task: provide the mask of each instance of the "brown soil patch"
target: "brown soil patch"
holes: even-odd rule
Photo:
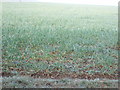
[[[13,76],[13,74],[9,72],[2,72],[2,74],[0,74],[1,77],[1,75],[5,77]]]
[[[111,74],[113,75],[107,74],[96,73],[92,75],[86,73],[84,74],[68,73],[56,72],[47,73],[43,72],[38,72],[31,75],[31,76],[35,78],[40,78],[38,77],[43,78],[49,78],[56,79],[67,78],[71,78],[76,79],[74,78],[83,79],[91,79],[100,78],[113,79],[118,79],[118,75],[115,75]]]
[[[65,78],[80,79],[90,79],[88,80],[93,79],[99,78],[110,79],[116,79],[117,80],[118,79],[118,75],[116,74],[108,74],[96,73],[92,75],[91,75],[87,73],[82,74],[78,74],[74,72],[75,73],[67,73],[59,72],[55,71],[50,73],[49,71],[49,73],[47,72],[46,72],[41,71],[33,74],[28,74],[30,75],[23,73],[25,74],[21,73],[20,75],[27,76],[25,75],[30,76],[36,78],[44,78],[59,79]],[[2,72],[1,76],[2,75],[4,77],[14,76],[16,75],[9,72]]]

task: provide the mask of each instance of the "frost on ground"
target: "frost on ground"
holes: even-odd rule
[[[15,76],[11,77],[4,77],[2,78],[3,84],[2,82],[3,88],[118,88],[118,80],[114,80],[100,79],[89,80],[85,79],[72,79],[68,78],[60,79],[48,79],[36,78],[36,79],[31,77],[25,76]]]

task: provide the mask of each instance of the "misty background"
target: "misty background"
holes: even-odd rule
[[[2,2],[50,2],[54,3],[52,2],[57,3],[63,3],[76,4],[85,4],[98,5],[108,5],[117,6],[118,5],[118,1],[120,0],[2,0]]]

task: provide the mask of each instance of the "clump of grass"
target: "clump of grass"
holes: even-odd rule
[[[34,81],[33,83],[34,79],[29,77],[23,76],[14,76],[12,77],[4,77],[2,80],[2,87],[5,88],[31,88],[36,87],[34,85]]]
[[[71,79],[67,78],[63,79],[45,79],[37,78],[37,79],[26,76],[16,76],[12,77],[3,77],[2,80],[3,80],[2,85],[3,88],[118,88],[118,81],[116,80],[99,80],[97,79],[93,80],[77,79]]]

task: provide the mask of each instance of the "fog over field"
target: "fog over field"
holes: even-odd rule
[[[49,2],[62,3],[76,4],[85,4],[98,5],[108,5],[117,6],[118,5],[118,1],[120,0],[1,0],[4,2],[20,2],[18,1],[25,2]]]
[[[49,3],[27,3],[21,2],[23,3],[3,3],[2,22],[2,76],[3,80],[2,84],[4,88],[37,88],[59,88],[63,87],[76,88],[117,88],[118,86],[117,81],[118,83],[118,52],[120,49],[118,38],[118,10],[117,6],[110,6],[88,5],[69,4]],[[102,3],[103,2],[99,0],[95,0],[98,1]],[[105,0],[104,5],[108,0]],[[114,1],[109,0],[109,3]]]

